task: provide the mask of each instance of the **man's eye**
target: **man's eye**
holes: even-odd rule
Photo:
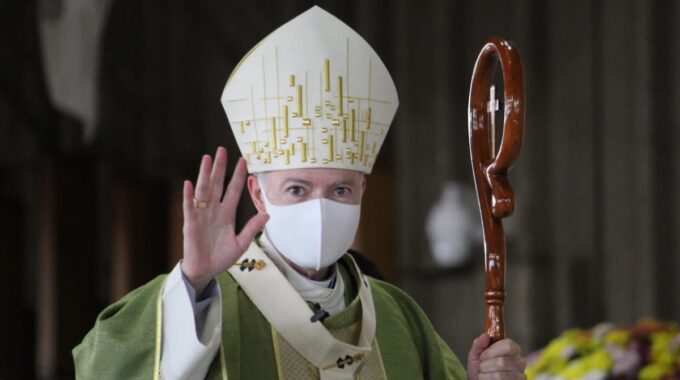
[[[345,195],[349,193],[349,188],[345,187],[339,187],[335,189],[335,194],[339,196]]]
[[[287,189],[287,191],[288,193],[295,196],[298,196],[303,194],[303,188],[300,186],[292,186]]]

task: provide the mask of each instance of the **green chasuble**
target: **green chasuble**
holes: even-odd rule
[[[77,379],[154,379],[159,369],[161,326],[160,303],[165,274],[135,290],[103,311],[99,316],[94,327],[73,351]],[[374,351],[366,359],[364,365],[378,367],[390,379],[465,379],[466,375],[462,365],[436,332],[423,312],[411,298],[399,289],[385,282],[367,277],[369,281],[376,314],[376,338],[373,345]],[[222,344],[211,365],[206,379],[246,380],[251,379],[281,379],[300,378],[294,373],[304,373],[306,378],[314,378],[314,366],[304,360],[272,327],[230,274],[224,272],[218,278],[223,299]],[[324,325],[338,340],[356,340],[361,320],[361,306],[357,294],[357,278],[348,259],[342,259],[338,268],[345,281],[347,308],[337,315],[324,319]],[[370,370],[356,373],[358,378],[372,378]]]

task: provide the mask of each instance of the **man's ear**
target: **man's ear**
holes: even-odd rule
[[[247,187],[254,205],[259,212],[264,213],[265,211],[265,207],[264,203],[262,199],[262,190],[259,184],[258,178],[254,175],[250,175],[247,179]]]

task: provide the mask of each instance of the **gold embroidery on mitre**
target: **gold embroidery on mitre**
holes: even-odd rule
[[[366,42],[345,24],[318,7],[314,7],[283,26],[259,43],[232,73],[224,91],[222,101],[236,139],[251,172],[307,167],[329,167],[350,169],[370,173],[398,105],[396,91],[388,72],[379,58]]]

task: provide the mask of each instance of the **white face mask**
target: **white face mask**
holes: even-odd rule
[[[358,226],[360,218],[360,204],[346,204],[322,198],[284,206],[272,205],[267,196],[261,180],[260,185],[266,210],[270,217],[265,226],[265,233],[276,249],[289,260],[302,268],[318,270],[334,264],[352,245]]]

